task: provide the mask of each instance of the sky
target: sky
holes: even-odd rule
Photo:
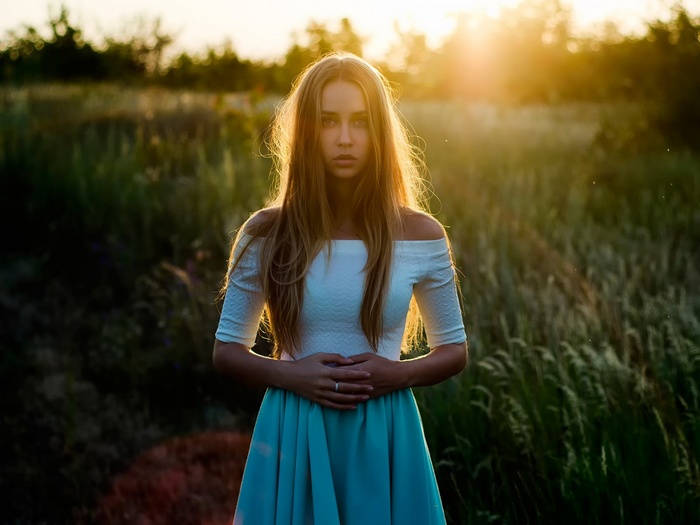
[[[68,7],[71,22],[84,30],[87,40],[98,43],[103,35],[117,35],[126,31],[139,16],[152,20],[159,17],[165,31],[176,36],[174,51],[203,52],[208,46],[219,47],[228,39],[239,56],[255,60],[279,58],[285,54],[295,32],[301,34],[311,20],[328,24],[333,29],[341,18],[349,17],[357,33],[366,38],[363,54],[370,59],[382,59],[396,38],[395,23],[403,30],[415,30],[425,34],[431,46],[437,46],[453,27],[454,13],[462,11],[495,14],[499,6],[518,4],[517,0],[351,0],[343,2],[323,0],[28,0],[0,0],[0,41],[5,40],[8,30],[16,30],[27,24],[39,29],[44,28],[50,13],[57,13],[62,5]],[[644,20],[667,17],[674,0],[561,0],[572,8],[575,28],[580,31],[591,31],[607,20],[615,22],[623,32],[640,32]],[[683,3],[692,15],[700,16],[700,0],[687,0]]]

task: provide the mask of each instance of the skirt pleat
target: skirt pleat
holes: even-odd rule
[[[342,411],[324,408],[291,392],[278,389],[269,389],[266,393],[259,412],[244,473],[233,525],[445,525],[445,518],[416,402],[410,389],[402,390],[359,404],[356,410]]]

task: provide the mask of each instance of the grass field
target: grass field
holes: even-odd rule
[[[416,391],[450,523],[695,523],[700,519],[700,155],[650,146],[630,135],[637,113],[633,107],[574,105],[502,108],[448,102],[403,103],[402,108],[426,150],[433,213],[448,226],[460,275],[471,363],[464,374],[436,387]],[[245,95],[215,95],[122,89],[111,86],[42,87],[0,91],[0,210],[7,235],[0,266],[2,430],[0,459],[8,467],[0,482],[1,523],[70,522],[90,515],[110,481],[137,453],[170,438],[209,430],[249,428],[261,395],[216,378],[209,363],[218,311],[213,302],[224,270],[230,234],[264,200],[270,180],[262,140],[275,101]]]

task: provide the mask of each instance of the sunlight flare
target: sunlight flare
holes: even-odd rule
[[[497,18],[504,9],[515,7],[520,2],[517,0],[437,0],[433,2],[410,2],[405,7],[403,16],[399,17],[400,25],[410,27],[425,34],[430,41],[437,42],[443,39],[453,31],[458,16],[467,15],[470,19],[470,26],[475,28],[479,26],[481,21]]]

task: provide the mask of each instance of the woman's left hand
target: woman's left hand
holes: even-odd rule
[[[365,353],[352,356],[348,358],[353,363],[341,366],[370,373],[370,377],[366,379],[352,380],[347,382],[372,386],[374,391],[365,393],[371,398],[375,398],[397,390],[419,386],[434,385],[462,371],[467,363],[467,342],[458,343],[441,345],[431,349],[429,353],[418,357],[398,361],[390,360],[372,353]]]
[[[348,357],[353,361],[353,365],[343,365],[344,368],[370,372],[370,378],[365,380],[345,381],[349,383],[364,384],[369,384],[374,388],[372,392],[367,394],[372,398],[376,398],[392,392],[406,387],[403,375],[400,370],[402,362],[390,360],[372,353],[364,353],[355,355]]]

